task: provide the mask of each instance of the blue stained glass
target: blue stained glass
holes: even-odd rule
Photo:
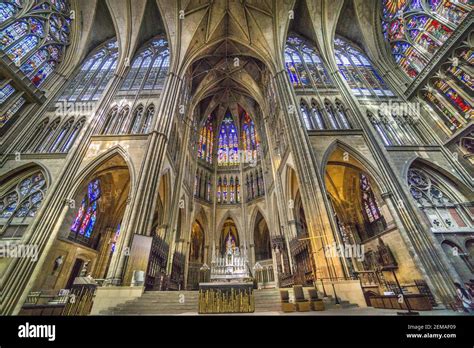
[[[33,33],[39,36],[40,37],[44,37],[45,34],[44,29],[44,22],[41,20],[35,18],[31,18],[29,19],[30,31]]]
[[[238,150],[237,133],[235,124],[233,119],[230,113],[227,113],[222,122],[219,138],[218,165],[233,165],[238,164],[239,160],[238,155]]]
[[[20,187],[20,194],[23,196],[25,196],[28,192],[29,194],[31,183],[32,182],[30,178],[28,178],[21,182]]]
[[[16,13],[16,9],[12,4],[6,3],[0,3],[0,23],[2,23],[10,18]]]
[[[32,178],[32,182],[33,186],[32,187],[32,191],[34,191],[38,190],[45,185],[45,180],[43,174],[40,173],[38,174]]]
[[[97,179],[88,184],[88,197],[91,203],[92,202],[93,202],[100,198],[100,194],[99,180]]]
[[[51,11],[51,8],[49,4],[45,2],[33,8],[33,11]]]
[[[33,84],[38,87],[39,87],[52,72],[57,64],[53,61],[50,61],[42,66],[35,75],[32,79]]]
[[[87,195],[82,201],[81,207],[80,207],[73,224],[72,225],[71,230],[73,233],[74,240],[79,234],[82,238],[89,239],[92,235],[97,217],[97,209],[98,205],[97,200],[100,194],[99,191],[99,179],[94,179],[96,180],[91,181],[87,187]]]
[[[393,94],[383,80],[377,73],[368,59],[361,51],[341,38],[336,38],[335,43],[336,62],[337,62],[339,70],[356,96],[364,96],[368,97],[383,96],[391,97]],[[403,50],[407,49],[406,45],[400,44],[398,49]]]
[[[90,219],[93,212],[93,210],[92,206],[89,206],[82,222],[78,232],[80,235],[84,235],[89,225]]]
[[[35,204],[42,201],[43,197],[43,194],[40,192],[38,192],[31,196],[31,201],[34,205]]]
[[[93,207],[93,211],[90,217],[89,223],[85,231],[85,234],[84,234],[86,238],[90,238],[92,234],[93,230],[95,226],[96,220],[96,213],[97,215],[96,207]],[[95,201],[92,205],[96,205]]]
[[[111,250],[112,254],[115,250],[116,244],[118,240],[118,238],[120,234],[121,224],[118,224],[112,243]]]
[[[82,221],[85,212],[86,206],[86,201],[87,200],[83,199],[81,205],[74,221],[71,227],[71,231],[76,232],[78,232],[78,230]]]
[[[385,37],[390,43],[392,48],[392,53],[396,61],[410,78],[415,78],[424,69],[427,64],[427,59],[433,56],[439,49],[444,42],[451,36],[454,31],[470,12],[466,7],[473,9],[471,0],[463,1],[433,0],[383,0],[382,11],[383,13],[382,24]],[[403,47],[403,57],[397,56],[401,54],[400,46],[400,40],[407,42],[411,42],[410,49]],[[439,17],[443,18],[442,22],[437,21]],[[448,23],[447,27],[444,23]]]
[[[16,44],[7,51],[7,54],[10,59],[16,63],[19,63],[21,59],[25,56],[33,49],[37,46],[38,42],[38,38],[34,35],[28,35],[21,41]]]
[[[7,56],[21,69],[32,81],[34,85],[40,86],[57,66],[63,51],[63,46],[68,45],[68,36],[70,32],[71,19],[69,17],[69,8],[68,1],[64,0],[54,0],[46,1],[35,0],[32,7],[28,4],[26,11],[19,16],[15,22],[0,32],[1,41],[0,48],[6,51]],[[6,4],[4,0],[0,6],[0,17],[4,18],[11,15],[12,9],[16,11],[23,6],[23,1],[17,0],[10,0]],[[5,123],[3,117],[1,123]],[[26,62],[22,60],[29,58]],[[52,43],[56,45],[49,45]]]
[[[15,115],[18,111],[26,102],[25,98],[24,97],[20,97],[7,111],[7,112],[2,115],[0,115],[0,128],[4,126],[11,118],[11,117]]]
[[[153,90],[151,89],[157,90],[162,88],[169,66],[169,51],[167,48],[168,42],[163,39],[154,39],[147,44],[136,56],[133,61],[125,79],[121,87],[122,91],[136,90],[140,89]]]
[[[50,0],[50,1],[57,11],[62,12],[64,12],[68,10],[68,6],[66,1],[62,0]]]
[[[30,207],[30,203],[28,202],[24,202],[15,213],[15,217],[26,217],[28,214]]]
[[[1,88],[0,91],[0,105],[4,103],[15,91],[15,89],[12,85],[8,84],[7,84]]]
[[[29,75],[35,71],[42,63],[46,61],[48,57],[48,53],[46,49],[42,49],[38,51],[34,54],[34,55],[30,57],[26,63],[22,65],[20,69],[24,74]]]
[[[1,44],[0,48],[2,48],[2,49],[11,44],[23,36],[28,32],[28,24],[24,21],[18,21],[9,26],[0,32],[1,38],[0,40]]]

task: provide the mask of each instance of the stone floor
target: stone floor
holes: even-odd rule
[[[291,313],[275,312],[269,312],[234,314],[220,314],[223,315],[245,315],[272,316],[345,316],[397,316],[399,311],[400,310],[378,309],[370,307],[366,308],[353,308],[335,309],[331,309],[319,312],[309,311],[311,312],[295,312]],[[437,309],[430,311],[422,311],[418,312],[420,316],[465,316],[474,315],[474,313],[461,313],[446,309]],[[180,313],[179,315],[184,315],[188,316],[193,315],[200,315],[195,312]]]

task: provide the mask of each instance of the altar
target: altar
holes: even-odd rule
[[[225,254],[221,255],[217,255],[217,250],[213,248],[212,260],[210,270],[210,283],[199,283],[199,308],[198,312],[201,314],[220,313],[245,313],[254,312],[255,308],[253,293],[253,279],[251,275],[247,255],[246,248],[241,252],[239,248],[228,238],[226,244]]]
[[[255,306],[253,292],[253,283],[251,282],[240,283],[234,282],[213,282],[209,283],[199,283],[199,304],[198,313],[203,314],[234,313],[250,313],[255,311]]]

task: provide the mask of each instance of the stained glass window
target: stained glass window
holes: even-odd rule
[[[300,109],[306,129],[310,130],[314,128],[311,121],[310,113],[308,107],[306,103],[302,101],[300,104]]]
[[[211,200],[211,190],[212,188],[211,183],[211,179],[209,178],[207,182],[207,189],[206,200],[209,201]]]
[[[1,232],[5,231],[7,227],[13,224],[24,224],[26,218],[30,218],[35,216],[43,200],[46,193],[46,181],[43,174],[41,172],[37,172],[17,182],[13,187],[0,197],[0,222],[2,226]]]
[[[204,125],[201,129],[199,136],[198,153],[198,158],[212,165],[213,148],[214,140],[214,117],[212,114],[208,116]]]
[[[257,161],[257,157],[259,146],[259,140],[257,132],[255,128],[255,125],[251,117],[244,111],[242,111],[242,117],[241,121],[242,127],[242,148],[245,154],[245,161],[248,162],[253,161]]]
[[[217,192],[216,190],[217,198],[217,202],[220,203],[221,203],[222,189],[222,179],[220,176],[217,183]]]
[[[2,115],[0,115],[0,128],[2,128],[22,107],[26,102],[25,98],[21,96],[14,103],[7,111],[7,112]]]
[[[227,177],[224,177],[222,187],[222,199],[223,203],[227,203],[228,197],[228,186]]]
[[[474,51],[467,42],[462,42],[453,52],[450,58],[447,59],[420,92],[419,96],[427,102],[429,111],[434,120],[446,134],[450,135],[469,123],[474,116],[473,105],[471,96],[474,89],[471,67],[474,62]]]
[[[3,0],[0,4],[0,24],[1,24],[12,18],[21,10],[22,6],[23,0]]]
[[[427,63],[473,9],[472,2],[466,1],[432,0],[383,0],[382,25],[384,35],[390,46],[396,61],[410,78],[415,78],[423,70]]]
[[[155,112],[155,106],[152,104],[145,109],[143,105],[138,106],[133,113],[133,117],[127,130],[127,121],[126,117],[128,116],[129,110],[128,106],[121,108],[123,109],[119,112],[117,107],[112,108],[108,116],[102,134],[147,134],[151,129],[152,123]]]
[[[371,63],[362,51],[341,37],[337,37],[335,40],[335,58],[340,72],[356,96],[361,98],[380,97],[394,97],[393,93],[385,83],[374,68]]]
[[[108,41],[94,50],[82,63],[80,67],[71,81],[64,90],[59,98],[60,101],[67,101],[71,102],[78,101],[95,101],[100,98],[108,83],[113,76],[116,67],[118,55],[118,46],[115,38]]]
[[[218,146],[219,144],[218,155],[218,166],[224,166],[235,165],[239,164],[238,140],[238,136],[236,127],[233,118],[229,112],[227,112],[222,122],[219,133],[219,139]]]
[[[444,96],[447,101],[456,108],[458,112],[459,112],[467,118],[474,116],[473,105],[456,90],[447,82],[442,80],[437,80],[434,85]]]
[[[373,223],[381,218],[381,215],[378,206],[376,202],[375,197],[370,184],[369,179],[366,175],[361,173],[360,176],[360,185],[362,205],[363,209],[364,215],[367,219],[369,223]]]
[[[6,23],[6,27],[2,28],[0,32],[0,47],[6,54],[32,82],[38,88],[54,70],[60,62],[66,47],[69,43],[68,39],[70,32],[71,19],[68,1],[64,0],[25,1],[8,1],[0,4],[0,21]],[[24,4],[21,15],[11,23],[13,17]]]
[[[15,91],[15,89],[11,84],[7,83],[2,87],[0,89],[0,105],[4,103]]]
[[[137,54],[131,63],[131,67],[121,87],[121,91],[136,91],[141,89],[146,90],[159,90],[163,87],[165,79],[169,69],[169,55],[168,42],[162,38],[155,38],[146,44]]]
[[[117,244],[120,233],[121,227],[121,223],[119,223],[116,229],[113,239],[112,238],[111,252],[114,253],[116,246],[116,242]]]
[[[320,56],[319,53],[314,46],[306,40],[293,34],[290,34],[287,40],[285,52],[285,64],[291,82],[295,88],[333,88],[334,85]]]
[[[142,118],[144,114],[144,110],[143,106],[140,105],[135,109],[130,130],[129,134],[138,134],[141,127],[142,119]]]
[[[468,227],[468,219],[459,204],[454,201],[447,192],[444,187],[444,183],[434,175],[425,170],[417,168],[411,168],[408,172],[407,181],[411,195],[416,202],[418,206],[426,216],[434,230],[457,229],[464,227]],[[447,186],[455,187],[456,186],[448,181]]]
[[[311,112],[313,121],[313,125],[314,123],[316,129],[321,130],[326,129],[326,125],[324,119],[323,112],[317,102],[313,100],[311,104]]]
[[[94,179],[87,185],[87,192],[81,203],[70,229],[70,239],[82,242],[88,242],[93,234],[95,225],[96,223],[99,199],[101,195],[100,184],[99,179]]]
[[[84,117],[74,123],[74,118],[70,118],[61,123],[59,118],[51,122],[47,119],[41,120],[29,139],[23,147],[23,151],[30,153],[45,153],[60,152],[64,153],[68,152],[75,141],[84,124],[85,120]]]

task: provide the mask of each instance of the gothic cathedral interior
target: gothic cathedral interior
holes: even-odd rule
[[[460,307],[456,287],[471,288],[474,282],[474,202],[473,185],[474,143],[474,68],[473,3],[469,0],[69,0],[1,0],[0,9],[0,231],[2,295],[1,314],[50,315],[304,311],[306,302],[316,310],[368,311],[375,314],[394,309],[428,311]],[[179,293],[187,294],[186,304],[171,300]]]

